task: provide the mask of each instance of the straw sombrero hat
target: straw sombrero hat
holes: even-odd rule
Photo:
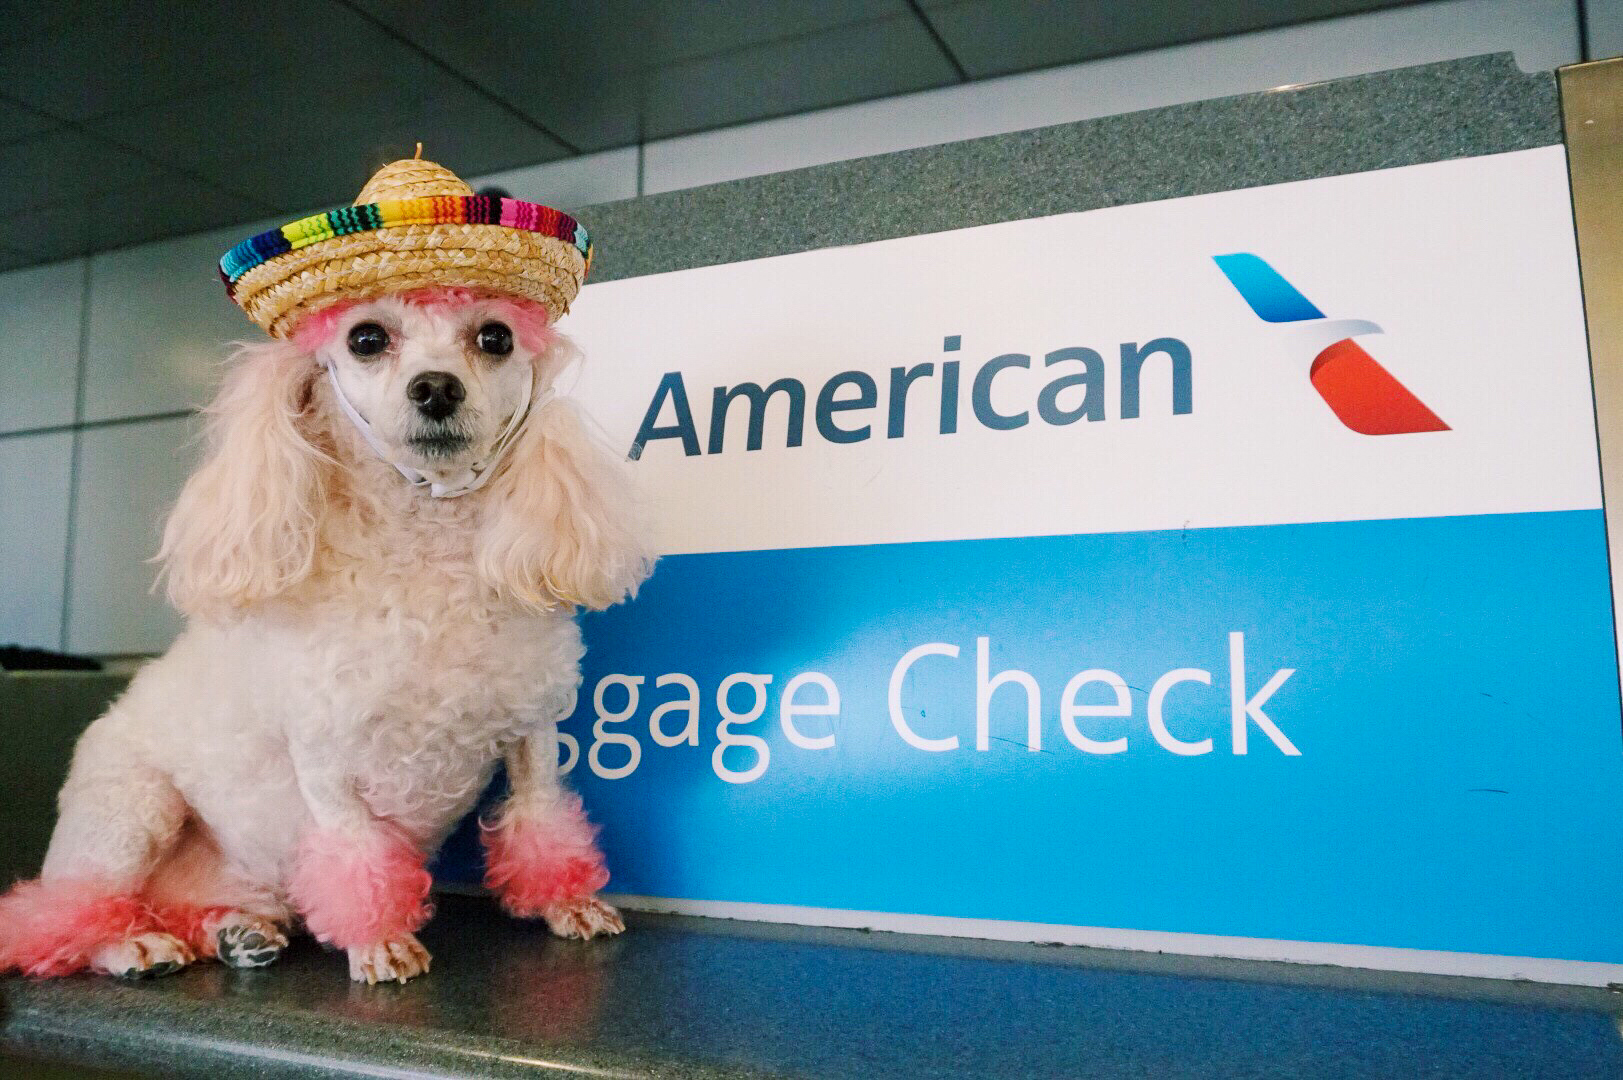
[[[503,197],[478,195],[450,169],[416,157],[386,164],[363,187],[353,205],[303,219],[254,236],[228,251],[219,264],[229,295],[251,319],[274,337],[287,337],[301,317],[341,299],[361,299],[437,285],[473,288],[531,299],[543,304],[553,322],[566,313],[587,275],[592,250],[586,231],[572,217],[546,206]]]

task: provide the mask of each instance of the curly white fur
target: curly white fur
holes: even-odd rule
[[[574,607],[603,608],[633,592],[650,567],[623,465],[593,440],[571,402],[555,399],[536,411],[490,485],[458,499],[430,499],[372,453],[337,407],[318,351],[285,342],[242,347],[209,414],[208,453],[173,509],[161,546],[170,597],[191,621],[167,654],[141,669],[126,693],[82,738],[61,797],[61,814],[41,880],[122,895],[286,918],[302,839],[364,848],[388,829],[426,856],[472,806],[503,755],[517,758],[524,805],[560,804],[556,769],[529,764],[555,761],[555,723],[575,694],[582,648]],[[406,431],[382,403],[425,365],[462,372],[477,451],[517,405],[502,398],[512,379],[455,350],[469,323],[468,303],[418,306],[391,299],[365,305],[338,326],[376,317],[407,342],[386,373],[352,374],[384,431]],[[532,364],[537,387],[548,387],[573,354],[571,345],[549,333],[534,352],[518,347],[506,364]],[[348,942],[359,977],[406,977],[427,965],[376,969],[372,956],[390,942]],[[0,899],[0,966],[23,967],[11,919]],[[402,926],[392,955],[414,955],[409,926]],[[86,964],[105,943],[83,940]]]

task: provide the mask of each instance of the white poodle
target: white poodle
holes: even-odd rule
[[[619,933],[619,914],[596,897],[608,876],[578,799],[559,785],[555,723],[573,707],[583,649],[574,609],[608,607],[633,592],[650,569],[623,466],[590,435],[572,403],[552,396],[554,380],[577,354],[532,302],[442,288],[328,307],[306,318],[291,341],[243,346],[210,412],[208,454],[173,508],[161,547],[170,598],[191,620],[168,654],[142,668],[125,694],[81,737],[60,801],[60,816],[41,875],[0,898],[0,968],[48,976],[86,969],[126,976],[168,973],[204,956],[250,968],[276,959],[295,915],[316,938],[347,951],[352,979],[403,981],[427,970],[430,958],[413,934],[431,914],[426,861],[505,760],[512,793],[485,831],[488,885],[514,915],[541,917],[560,936]]]

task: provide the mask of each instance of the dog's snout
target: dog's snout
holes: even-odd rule
[[[414,377],[407,386],[407,396],[425,416],[435,420],[443,419],[453,414],[466,396],[466,390],[460,379],[453,374],[437,371],[425,371]]]

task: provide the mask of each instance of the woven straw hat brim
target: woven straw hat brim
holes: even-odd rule
[[[588,262],[576,246],[555,237],[493,224],[411,224],[335,237],[277,256],[244,273],[233,285],[233,297],[251,319],[274,337],[286,337],[302,317],[339,300],[361,300],[435,285],[484,289],[540,302],[554,322],[567,312],[585,277]]]
[[[251,237],[229,250],[219,264],[229,294],[250,318],[274,337],[288,337],[303,316],[342,300],[360,300],[432,286],[471,288],[533,300],[543,305],[551,322],[565,314],[582,286],[591,263],[592,245],[584,227],[567,213],[497,193],[475,195],[469,185],[444,166],[417,157],[388,163],[374,173],[352,205],[313,215]]]

